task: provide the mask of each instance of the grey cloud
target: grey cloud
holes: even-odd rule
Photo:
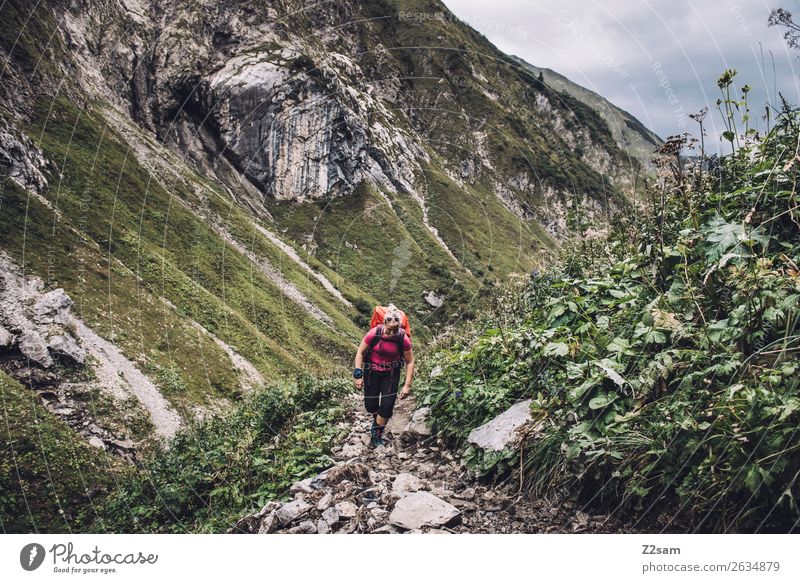
[[[454,14],[481,32],[502,50],[517,55],[538,66],[548,67],[597,92],[637,117],[663,137],[682,131],[693,131],[694,123],[686,117],[706,105],[710,108],[708,128],[714,144],[722,128],[714,103],[720,94],[715,82],[725,68],[738,69],[737,83],[753,86],[750,101],[752,111],[762,110],[767,98],[775,105],[772,68],[769,51],[774,54],[776,74],[774,82],[791,103],[800,103],[797,53],[786,49],[780,29],[766,27],[770,9],[782,4],[762,1],[728,0],[710,2],[703,0],[621,0],[604,2],[580,0],[537,1],[513,0],[443,0]],[[766,71],[762,70],[759,53],[763,48]],[[663,85],[669,83],[670,95]]]

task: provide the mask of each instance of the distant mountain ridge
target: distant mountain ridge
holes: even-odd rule
[[[645,168],[650,168],[655,149],[663,143],[662,139],[653,132],[645,127],[639,120],[593,91],[575,83],[563,75],[550,69],[535,66],[516,56],[510,56],[513,60],[537,75],[541,74],[546,84],[560,91],[566,92],[594,109],[601,115],[608,125],[616,141],[622,149],[638,159]]]

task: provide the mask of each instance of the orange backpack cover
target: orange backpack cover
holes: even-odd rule
[[[374,310],[370,326],[370,329],[383,324],[385,315],[388,307],[382,306],[377,306]],[[399,310],[401,314],[401,325],[405,330],[406,334],[410,337],[411,333],[409,321],[407,316],[404,311]]]

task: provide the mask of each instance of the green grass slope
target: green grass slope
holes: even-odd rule
[[[233,347],[270,379],[301,369],[325,369],[349,359],[360,330],[353,322],[358,313],[336,299],[257,230],[250,217],[213,189],[207,200],[199,200],[194,190],[180,182],[164,185],[140,164],[129,145],[110,127],[96,107],[81,111],[65,98],[37,104],[36,116],[26,130],[39,144],[46,156],[61,168],[62,177],[53,179],[41,199],[25,192],[8,179],[3,183],[0,246],[31,274],[43,277],[47,286],[61,286],[75,299],[77,313],[101,334],[114,342],[160,384],[168,398],[183,409],[218,398],[235,398],[239,395],[238,378],[227,354],[208,336],[198,332],[195,321]],[[218,214],[215,219],[249,252],[270,262],[332,320],[333,326],[322,324],[286,296],[250,259],[229,244],[191,206],[203,206]],[[343,291],[355,299],[362,297],[357,289],[347,285]]]
[[[103,498],[114,485],[123,464],[118,460],[89,445],[68,426],[55,417],[42,406],[34,393],[0,371],[0,493],[0,528],[6,533],[64,533],[87,530],[95,520]]]

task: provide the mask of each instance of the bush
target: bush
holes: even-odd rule
[[[438,432],[460,444],[472,429],[523,398],[533,398],[533,414],[545,420],[543,434],[525,444],[525,472],[529,489],[536,493],[567,491],[587,502],[639,516],[670,509],[686,528],[714,531],[788,531],[798,519],[800,459],[796,430],[800,421],[800,243],[794,186],[800,173],[794,154],[800,131],[798,112],[785,108],[770,133],[722,159],[714,175],[672,163],[690,143],[684,136],[669,141],[661,153],[662,180],[649,217],[621,217],[607,239],[575,244],[562,264],[504,295],[493,312],[433,359],[443,364],[444,374],[419,388]],[[472,455],[478,470],[506,471],[517,459],[504,454],[489,458]]]
[[[131,468],[100,511],[97,529],[118,532],[225,532],[242,516],[261,507],[268,500],[285,496],[290,485],[295,481],[318,472],[333,463],[329,456],[330,448],[338,436],[337,422],[343,418],[344,409],[340,401],[351,388],[351,383],[333,379],[317,380],[301,375],[293,384],[272,386],[248,398],[225,416],[199,422],[178,433],[167,448],[152,452],[144,461],[141,468]]]

